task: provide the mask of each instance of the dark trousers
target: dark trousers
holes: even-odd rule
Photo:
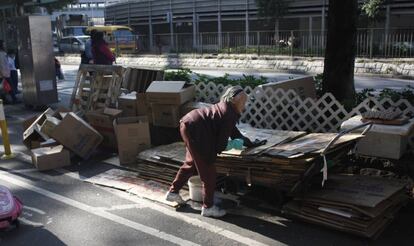
[[[10,74],[9,82],[12,88],[12,91],[10,93],[13,99],[15,99],[15,95],[17,94],[18,90],[18,75],[17,70],[12,70],[11,69]]]
[[[181,123],[180,128],[180,132],[184,142],[186,146],[186,158],[183,164],[179,170],[174,181],[173,182],[171,187],[170,192],[178,193],[181,188],[182,188],[189,178],[198,172],[203,185],[202,191],[203,193],[203,206],[208,208],[214,205],[214,194],[216,183],[216,169],[214,163],[206,163],[196,150],[192,146],[191,142],[191,137],[188,133],[187,128],[185,124]]]

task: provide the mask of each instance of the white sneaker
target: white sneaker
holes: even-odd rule
[[[220,208],[214,205],[215,206],[213,206],[209,208],[202,207],[201,215],[207,217],[212,217],[216,218],[223,217],[225,214],[226,216],[226,211],[224,209],[220,209]]]
[[[179,204],[180,205],[182,205],[186,203],[178,193],[167,192],[166,197],[165,195],[165,200],[169,201],[170,202],[175,202]]]

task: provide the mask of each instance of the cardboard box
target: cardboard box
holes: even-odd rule
[[[60,124],[56,127],[52,133],[51,137],[58,141],[61,144],[72,151],[79,156],[85,159],[89,157],[92,153],[102,141],[103,139],[102,135],[87,123],[75,114],[73,113],[68,113],[63,119]]]
[[[64,107],[58,107],[54,112],[52,115],[54,117],[60,120],[62,120],[67,113],[68,113],[72,111]]]
[[[117,145],[116,138],[114,130],[113,121],[121,115],[122,111],[117,109],[110,108],[100,109],[101,110],[91,111],[87,112],[85,116],[89,124],[103,136],[103,140],[101,144],[102,147],[114,150],[117,149]]]
[[[122,117],[132,117],[137,116],[137,98],[136,94],[132,94],[134,95],[128,95],[120,96],[118,99],[118,109],[122,110]]]
[[[47,114],[49,116],[53,115],[54,111],[49,108],[40,115],[33,121],[31,117],[24,125],[26,125],[30,122],[32,122],[24,131],[23,134],[23,143],[28,149],[37,148],[40,146],[40,142],[42,142],[46,141],[49,137],[45,134],[41,132],[41,126],[46,119]]]
[[[65,149],[62,145],[57,145],[59,146],[49,147],[39,148],[31,150],[32,161],[36,168],[40,170],[48,170],[62,167],[70,165],[70,155],[69,151]]]
[[[137,96],[136,104],[137,116],[146,116],[150,117],[151,115],[151,110],[150,105],[147,103],[146,98],[146,94],[144,93],[139,93]]]
[[[51,138],[45,141],[40,143],[39,146],[40,148],[47,147],[51,147],[59,145],[59,143],[55,140]]]
[[[135,117],[118,118],[114,122],[114,126],[117,139],[120,164],[126,164],[134,162],[139,152],[151,147],[150,134],[148,121],[147,116],[139,116]]]
[[[153,125],[157,126],[166,127],[177,127],[179,126],[180,114],[180,106],[174,105],[153,104],[151,105],[152,111],[152,121]]]
[[[41,127],[41,132],[47,135],[47,136],[51,136],[52,133],[56,126],[59,125],[60,121],[60,120],[52,116],[46,115],[46,118],[43,123]]]
[[[187,84],[186,82],[182,81],[153,81],[146,91],[146,99],[148,104],[167,104],[180,105],[193,100],[195,96],[195,86],[191,84]]]
[[[316,98],[316,91],[315,82],[312,76],[307,76],[309,77],[305,77],[288,80],[265,84],[258,86],[264,89],[269,88],[271,88],[275,90],[279,88],[286,90],[286,91],[290,89],[294,90],[297,94],[303,98]]]
[[[23,127],[23,131],[25,131],[35,122],[38,117],[37,115],[35,116],[31,116],[33,117],[27,118],[27,119],[23,121],[22,125]]]

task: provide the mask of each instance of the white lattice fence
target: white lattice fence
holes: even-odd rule
[[[311,132],[337,132],[342,122],[354,116],[373,109],[382,110],[392,107],[400,108],[404,115],[414,115],[414,107],[408,101],[404,99],[394,102],[390,99],[386,98],[380,100],[374,97],[366,99],[350,112],[345,109],[341,103],[337,101],[331,93],[326,94],[317,100],[309,98],[302,98],[296,94],[293,90],[286,91],[282,89],[275,90],[271,88],[264,89],[248,87],[244,89],[249,96],[248,104],[246,110],[242,116],[241,121],[250,124],[255,127],[285,130],[301,130]],[[197,100],[204,102],[214,103],[219,101],[220,96],[227,87],[221,84],[215,84],[211,82],[207,84],[201,83],[197,84]],[[414,147],[414,140],[412,137],[410,146]]]

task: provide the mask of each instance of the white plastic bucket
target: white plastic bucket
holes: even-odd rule
[[[190,199],[194,201],[201,202],[203,201],[202,194],[202,184],[201,180],[199,176],[192,176],[188,181]]]

